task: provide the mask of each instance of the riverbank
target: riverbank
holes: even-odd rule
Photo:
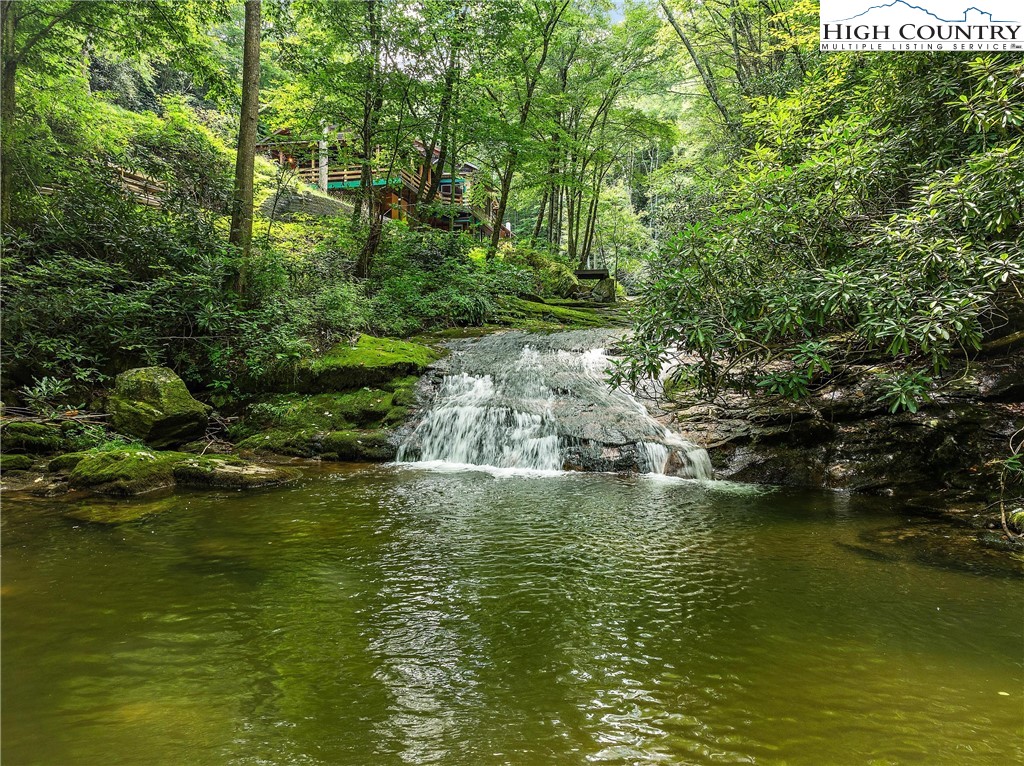
[[[294,481],[296,475],[278,462],[298,459],[379,462],[395,459],[399,440],[398,430],[415,408],[417,382],[430,366],[448,353],[445,345],[460,337],[476,337],[515,328],[541,332],[622,324],[621,304],[533,297],[505,299],[498,324],[445,330],[404,340],[361,335],[337,345],[320,356],[302,359],[271,374],[245,381],[245,397],[217,410],[195,398],[173,371],[160,367],[132,369],[118,376],[110,389],[93,396],[101,411],[65,411],[39,416],[15,407],[6,408],[0,421],[2,443],[0,489],[48,497],[69,493],[129,497],[175,488],[251,489]]]
[[[662,423],[708,450],[717,478],[760,484],[816,488],[904,499],[910,512],[936,516],[973,528],[984,543],[996,545],[1020,544],[1018,534],[1024,531],[1020,496],[1003,487],[1003,468],[1013,442],[1024,430],[1024,362],[1018,354],[1009,354],[978,359],[947,372],[948,384],[934,393],[918,410],[893,413],[880,396],[878,375],[870,365],[847,368],[835,376],[835,382],[800,401],[729,391],[707,400],[684,389],[659,387],[645,402]],[[1004,511],[1009,533],[1004,528]]]

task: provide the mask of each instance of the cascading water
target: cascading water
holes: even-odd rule
[[[612,390],[605,381],[608,359],[602,347],[615,338],[607,330],[536,335],[506,333],[468,342],[456,347],[425,414],[399,449],[399,462],[436,462],[546,471],[570,470],[633,471],[705,479],[712,478],[707,452],[677,436],[653,419],[638,401],[622,391]]]

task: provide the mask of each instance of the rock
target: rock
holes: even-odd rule
[[[242,489],[278,485],[298,478],[299,474],[294,470],[256,465],[235,457],[215,456],[200,456],[178,452],[163,452],[129,448],[103,452],[79,453],[69,478],[71,487],[89,489],[101,494],[125,497],[179,485],[189,487]]]
[[[616,280],[609,278],[599,280],[591,292],[591,300],[601,303],[614,303],[616,299],[617,285]]]
[[[271,390],[280,392],[315,393],[339,392],[366,387],[379,387],[393,380],[423,373],[428,365],[437,360],[440,355],[429,347],[412,342],[361,335],[355,344],[342,343],[337,345],[321,358],[302,360],[294,371],[267,382]]]
[[[3,424],[0,434],[0,440],[5,453],[53,454],[61,449],[63,442],[62,432],[57,425],[25,421],[12,421]]]
[[[48,463],[47,468],[49,472],[59,473],[71,471],[82,460],[87,457],[90,453],[86,452],[74,452],[61,455],[54,458]]]
[[[352,391],[310,395],[286,394],[267,398],[251,406],[243,419],[231,428],[230,435],[242,452],[267,453],[299,457],[318,457],[339,460],[378,461],[393,459],[396,453],[387,430],[405,421],[410,408],[416,404],[417,376],[404,376],[384,383],[381,388],[366,387]]]
[[[998,486],[997,466],[1006,453],[1015,432],[1024,427],[1024,407],[1019,400],[1017,380],[1024,363],[1011,358],[972,361],[969,375],[962,369],[948,371],[949,384],[918,412],[891,413],[881,396],[876,368],[866,365],[847,367],[835,382],[799,403],[727,391],[710,404],[679,390],[669,394],[679,407],[670,425],[683,436],[708,448],[717,476],[738,481],[838,489],[885,494],[919,490],[965,490],[986,495]]]
[[[176,452],[162,452],[134,449],[124,449],[86,454],[71,470],[70,483],[72,487],[89,489],[102,494],[118,496],[129,496],[141,494],[162,488],[172,487],[175,483],[174,466],[192,456]]]
[[[236,458],[200,456],[184,460],[173,467],[173,475],[176,482],[182,486],[205,488],[246,489],[274,486],[298,479],[300,475],[297,471],[281,468],[257,465]]]
[[[113,394],[108,398],[107,407],[112,416],[112,424],[116,430],[141,439],[151,446],[158,448],[177,446],[200,437],[205,433],[211,408],[197,401],[191,396],[182,380],[170,369],[161,367],[131,369],[117,377]]]
[[[394,459],[398,448],[391,443],[389,435],[386,431],[335,431],[323,435],[319,440],[318,451],[323,457],[345,461],[383,462]]]
[[[1007,514],[1008,524],[1019,533],[1024,534],[1024,509],[1015,509]]]
[[[33,464],[33,460],[28,455],[18,454],[5,454],[0,456],[0,472],[15,471],[23,471],[30,470]]]

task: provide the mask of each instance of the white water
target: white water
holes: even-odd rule
[[[398,461],[439,465],[468,465],[536,472],[560,471],[570,466],[598,470],[634,470],[642,473],[667,474],[688,478],[709,479],[713,475],[706,451],[672,433],[652,418],[638,401],[622,391],[613,391],[604,380],[609,361],[602,348],[580,348],[580,334],[566,333],[541,337],[512,333],[482,339],[457,350],[422,420],[398,450]]]

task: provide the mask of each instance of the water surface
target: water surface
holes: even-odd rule
[[[953,568],[935,565],[909,549],[864,544],[878,531],[906,523],[899,507],[843,496],[611,475],[503,476],[480,472],[342,466],[293,487],[252,494],[180,494],[155,502],[166,510],[144,522],[107,528],[68,519],[68,500],[6,500],[3,524],[3,763],[63,766],[273,764],[352,766],[415,764],[556,766],[560,764],[1010,764],[1024,759],[1024,588],[1012,569],[968,560]]]

